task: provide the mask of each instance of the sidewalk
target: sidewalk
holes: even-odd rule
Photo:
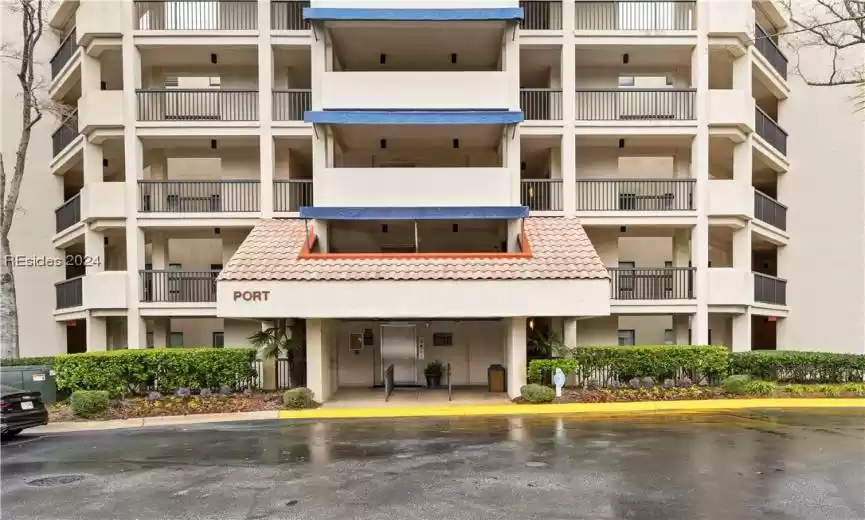
[[[181,416],[168,416],[100,421],[60,422],[25,430],[26,433],[39,434],[61,433],[70,432],[139,428],[151,426],[167,426],[246,421],[277,420],[279,416],[279,410],[262,411],[238,413],[204,414],[197,414]]]

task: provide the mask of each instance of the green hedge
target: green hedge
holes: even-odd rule
[[[41,357],[31,357],[0,359],[0,366],[21,366],[44,365],[54,365],[55,356],[43,356]]]
[[[732,374],[747,375],[759,380],[801,383],[838,383],[850,381],[861,382],[865,376],[865,355],[817,352],[777,351],[753,351],[730,354],[730,369]]]
[[[556,368],[561,368],[568,375],[575,373],[577,384],[583,384],[593,381],[601,385],[608,385],[615,381],[626,382],[633,378],[651,377],[657,382],[669,379],[688,377],[695,383],[702,381],[718,382],[729,373],[729,353],[725,347],[705,346],[646,345],[648,346],[588,346],[569,349],[567,357],[559,359],[542,359],[532,360],[529,364],[527,376],[529,382],[539,382]]]
[[[73,415],[87,418],[101,413],[108,409],[109,401],[109,392],[96,390],[80,390],[72,393],[70,400],[70,407]]]
[[[253,348],[161,348],[157,349],[136,349],[64,355],[57,356],[55,363],[58,389],[71,391],[84,390],[104,390],[115,396],[142,393],[151,388],[164,392],[172,392],[179,388],[201,389],[205,388],[216,389],[225,386],[235,389],[245,388],[255,373],[251,365],[256,356]]]

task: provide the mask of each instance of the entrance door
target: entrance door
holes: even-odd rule
[[[417,349],[415,325],[405,324],[390,324],[381,326],[381,351],[382,375],[390,365],[394,365],[394,384],[399,385],[417,385]]]

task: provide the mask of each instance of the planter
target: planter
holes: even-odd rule
[[[425,375],[426,379],[427,387],[432,388],[438,388],[441,384],[441,375]]]

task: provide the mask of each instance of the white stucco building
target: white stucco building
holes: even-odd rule
[[[13,246],[18,255],[84,258],[80,265],[50,269],[17,269],[23,355],[156,346],[241,345],[270,318],[305,319],[307,384],[324,400],[339,387],[381,385],[385,366],[395,365],[397,383],[421,382],[426,362],[450,362],[454,384],[486,384],[489,365],[504,365],[512,396],[524,381],[528,337],[537,327],[560,334],[568,344],[719,344],[738,351],[760,348],[865,352],[865,192],[862,118],[843,89],[810,89],[794,76],[781,44],[768,37],[789,24],[779,0],[576,1],[572,0],[377,1],[295,0],[60,0],[49,13],[53,33],[42,47],[51,99],[78,109],[70,122],[42,125],[34,135]],[[3,151],[15,148],[14,78],[4,72]],[[4,13],[4,34],[15,33],[15,21]]]

